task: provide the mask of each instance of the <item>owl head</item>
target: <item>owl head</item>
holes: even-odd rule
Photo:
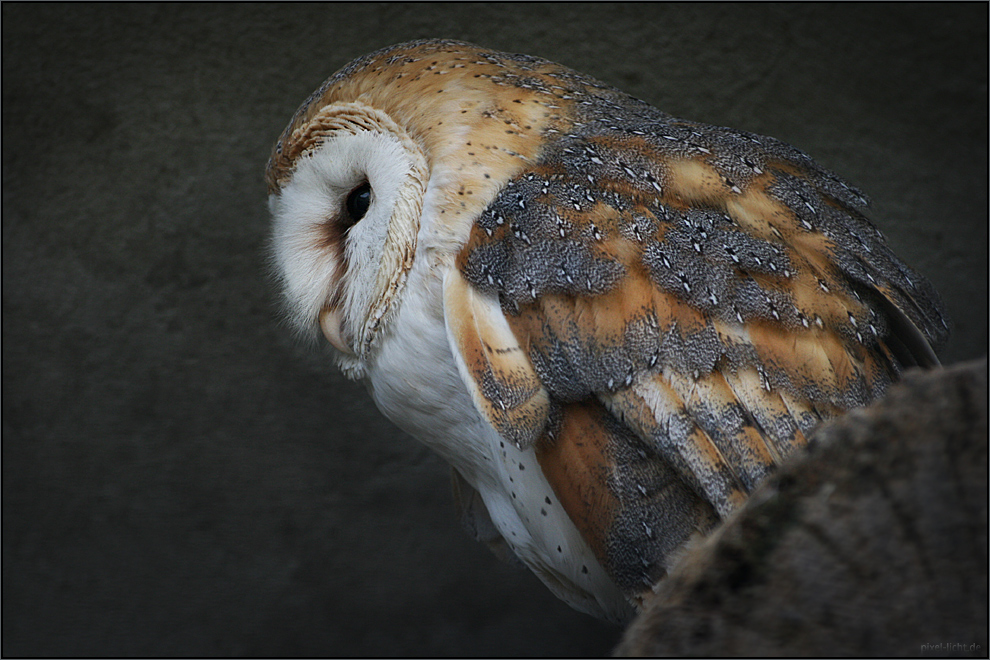
[[[515,85],[499,85],[499,80],[515,80],[522,75],[539,76],[539,69],[563,68],[525,55],[516,60],[466,44],[447,41],[426,41],[399,45],[361,58],[332,76],[301,106],[275,146],[267,168],[269,202],[274,221],[272,260],[283,291],[288,318],[304,335],[315,336],[318,327],[335,350],[342,369],[351,376],[360,377],[401,305],[407,276],[416,261],[425,259],[438,270],[450,264],[456,249],[466,241],[472,221],[506,181],[532,161],[539,149],[546,131],[562,121],[559,107]]]

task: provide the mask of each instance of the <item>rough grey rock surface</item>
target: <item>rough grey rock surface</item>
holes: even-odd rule
[[[755,493],[740,511],[685,559],[661,585],[646,611],[631,624],[615,654],[621,656],[923,656],[986,657],[988,648],[987,515],[987,360],[943,370],[912,371],[879,402],[829,423],[818,430],[807,450],[795,455]]]
[[[420,37],[447,37],[545,57],[602,79],[677,116],[775,136],[809,153],[873,197],[874,218],[898,254],[932,280],[945,298],[955,331],[941,358],[948,364],[987,352],[987,5],[892,5],[391,4],[2,4],[3,165],[2,228],[2,510],[4,655],[601,655],[613,648],[622,632],[568,609],[529,574],[503,565],[459,530],[443,463],[381,418],[363,389],[345,380],[317,353],[296,345],[279,321],[265,262],[268,222],[263,171],[270,147],[300,103],[335,69],[376,48]]]

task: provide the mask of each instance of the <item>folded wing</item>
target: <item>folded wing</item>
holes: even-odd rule
[[[937,364],[933,348],[946,334],[938,297],[929,284],[897,259],[862,213],[862,196],[799,152],[771,139],[660,117],[646,130],[589,125],[548,146],[537,163],[511,181],[476,223],[444,287],[448,335],[478,409],[502,436],[523,448],[534,446],[545,476],[604,567],[628,597],[635,600],[664,575],[686,542],[732,512],[779,462],[804,443],[819,421],[872,401],[908,366]]]

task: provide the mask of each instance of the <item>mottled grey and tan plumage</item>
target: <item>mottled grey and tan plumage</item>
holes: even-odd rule
[[[299,111],[277,147],[269,168],[269,189],[276,193],[320,131],[319,112],[333,104],[361,100],[389,114],[421,146],[434,175],[440,162],[452,173],[437,194],[443,200],[420,219],[442,227],[451,259],[442,287],[443,315],[455,361],[480,415],[499,433],[503,458],[507,440],[524,452],[534,451],[545,480],[610,579],[635,604],[664,576],[688,539],[730,514],[785,455],[803,444],[818,422],[876,399],[906,366],[938,364],[934,352],[948,332],[938,296],[928,282],[897,259],[865,215],[866,197],[792,147],[775,139],[675,118],[600,82],[540,58],[492,52],[459,42],[425,41],[393,47],[362,58],[331,78]]]

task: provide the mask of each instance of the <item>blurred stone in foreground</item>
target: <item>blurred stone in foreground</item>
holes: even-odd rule
[[[912,371],[879,402],[825,425],[807,451],[792,458],[754,494],[742,510],[686,558],[661,585],[657,596],[629,628],[614,654],[621,656],[771,656],[776,655],[983,656],[988,653],[987,454],[987,359],[929,372]]]

